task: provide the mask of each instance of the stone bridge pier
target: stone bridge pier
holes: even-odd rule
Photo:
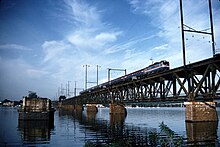
[[[97,113],[98,111],[98,107],[97,109],[96,104],[86,104],[87,112],[88,113]]]
[[[124,105],[122,104],[110,104],[109,109],[110,109],[109,112],[111,114],[125,114],[126,116],[127,112],[127,111]]]
[[[218,121],[218,117],[216,109],[216,103],[214,102],[199,102],[193,101],[191,102],[186,102],[184,103],[186,106],[185,120],[188,122],[209,122]]]

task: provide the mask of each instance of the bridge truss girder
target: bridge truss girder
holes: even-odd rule
[[[104,104],[112,102],[121,103],[137,102],[162,101],[186,101],[201,100],[205,101],[219,97],[220,75],[220,69],[217,63],[213,62],[205,66],[197,67],[186,66],[183,70],[176,70],[168,72],[161,73],[157,73],[153,76],[142,79],[133,80],[129,82],[110,86],[106,88],[103,88],[97,91],[91,92],[87,94],[82,95],[83,103],[102,103]]]

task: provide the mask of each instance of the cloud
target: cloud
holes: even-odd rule
[[[154,51],[161,50],[168,50],[169,48],[168,49],[169,45],[167,44],[162,44],[164,45],[154,47],[152,50]]]
[[[160,1],[154,1],[156,0],[152,1],[150,0],[146,1],[134,0],[130,0],[129,3],[131,6],[133,12],[135,13],[139,13],[148,15],[153,12],[156,12],[152,10],[157,8],[155,7],[158,7],[158,4],[156,4]],[[146,8],[148,9],[145,9]]]
[[[96,7],[89,5],[83,1],[71,0],[65,0],[66,4],[70,7],[70,12],[68,13],[72,14],[70,16],[76,21],[74,21],[77,26],[80,27],[92,28],[97,27],[101,25],[102,25],[100,11],[98,11]]]
[[[153,0],[144,1],[138,0],[128,0],[129,4],[130,4],[132,9],[131,9],[133,13],[140,15],[144,15],[146,18],[151,20],[151,23],[155,29],[152,30],[157,30],[155,37],[155,40],[159,40],[155,47],[150,48],[150,50],[148,53],[148,57],[155,59],[153,60],[155,61],[164,59],[170,56],[170,55],[174,55],[178,56],[177,52],[180,52],[181,46],[181,37],[179,25],[179,5],[178,1],[168,0],[169,1]],[[179,56],[177,60],[181,60],[181,56]],[[175,66],[179,66],[175,64],[178,62],[174,62]],[[163,45],[158,45],[158,44],[162,44]]]
[[[27,51],[31,51],[32,49],[26,47],[21,45],[15,44],[1,44],[0,47],[0,49],[4,49],[17,50]]]
[[[121,33],[119,32],[113,33],[103,32],[95,36],[95,40],[101,42],[113,42],[117,40],[117,35]]]
[[[107,54],[111,54],[116,53],[122,51],[128,50],[132,48],[135,48],[135,45],[139,44],[143,42],[154,38],[155,36],[156,38],[156,35],[152,35],[150,36],[137,38],[133,38],[124,42],[116,44],[113,45],[106,49],[105,50],[104,52]]]
[[[72,24],[74,24],[72,28],[63,40],[65,40],[74,46],[77,50],[91,52],[89,53],[94,53],[99,52],[113,43],[117,41],[118,37],[123,33],[122,31],[116,28],[111,27],[111,25],[103,20],[104,11],[100,10],[96,7],[92,5],[90,5],[84,1],[70,0],[65,0],[66,7],[64,7],[64,9],[68,8],[67,16],[69,16],[69,20],[72,20]]]
[[[35,67],[32,65],[21,59],[0,59],[0,79],[1,83],[0,88],[1,97],[4,98],[14,99],[19,100],[30,90],[36,91],[41,96],[47,96],[51,94],[50,90],[56,88],[55,81],[56,80],[51,79],[50,74],[46,71],[44,71],[39,68]]]
[[[103,11],[98,10],[95,6],[89,5],[83,1],[70,1],[66,0],[66,8],[69,8],[68,15],[73,22],[74,26],[65,37],[61,40],[55,40],[45,41],[42,45],[44,56],[43,62],[42,63],[43,67],[43,71],[52,71],[51,76],[59,83],[67,79],[71,80],[72,79],[83,82],[84,76],[84,69],[82,65],[87,64],[93,65],[102,64],[102,67],[106,67],[115,61],[113,56],[108,56],[108,52],[104,51],[114,44],[123,33],[122,31],[116,28],[111,27],[108,23],[102,20]],[[96,74],[92,74],[89,79],[94,79]],[[99,71],[105,70],[105,68]],[[93,70],[94,72],[97,70]]]
[[[119,31],[115,31],[117,32],[112,31],[110,32],[98,31],[94,31],[94,29],[89,29],[85,28],[83,29],[78,31],[78,30],[73,33],[67,37],[68,41],[73,44],[76,48],[81,49],[87,51],[85,50],[95,51],[99,51],[104,49],[102,48],[104,48],[117,40],[118,36],[122,33]]]
[[[45,41],[42,45],[43,50],[44,54],[44,59],[43,57],[42,65],[44,69],[44,71],[51,71],[51,77],[56,78],[60,78],[62,77],[57,75],[64,75],[69,72],[70,69],[71,71],[71,66],[74,65],[74,60],[76,64],[76,62],[79,58],[80,60],[80,53],[76,52],[78,51],[69,43],[61,40],[59,41]]]
[[[57,83],[62,83],[68,80],[74,80],[79,81],[76,83],[83,83],[84,77],[84,69],[82,65],[86,64],[95,65],[99,63],[107,63],[110,61],[104,61],[105,59],[101,55],[103,49],[115,42],[122,33],[120,30],[111,27],[107,23],[102,20],[102,11],[100,11],[95,7],[86,3],[84,1],[80,1],[72,0],[74,1],[66,0],[65,2],[66,6],[61,8],[67,9],[65,19],[67,15],[74,25],[73,25],[68,34],[65,35],[63,39],[59,40],[51,40],[45,41],[42,45],[44,56],[42,64],[43,68],[42,72],[43,71],[51,71],[51,77],[57,80]],[[82,85],[78,85],[78,87],[83,87]],[[94,77],[90,77],[91,80]]]
[[[36,78],[40,78],[44,76],[50,74],[48,73],[50,72],[41,70],[35,69],[27,69],[26,72],[29,77]]]
[[[71,46],[63,41],[45,41],[42,45],[43,50],[45,54],[44,60],[43,61],[45,62],[53,60],[56,60],[56,58],[61,56],[65,54],[62,54],[69,49]]]
[[[45,60],[50,61],[47,59],[55,59],[47,65],[47,68],[55,67],[59,67],[59,72],[58,70],[52,75],[61,77],[63,74],[68,75],[68,71],[75,70],[80,72],[84,72],[82,69],[82,64],[86,64],[90,63],[90,65],[95,64],[95,65],[101,63],[103,67],[108,67],[113,65],[117,65],[119,67],[123,66],[120,61],[118,61],[117,57],[124,58],[122,52],[127,50],[134,49],[136,44],[152,39],[154,35],[147,37],[142,37],[134,39],[127,40],[121,43],[118,42],[118,38],[123,37],[123,30],[119,30],[118,28],[114,28],[110,27],[111,25],[103,20],[104,11],[99,10],[95,7],[86,3],[83,1],[66,1],[67,7],[68,5],[70,9],[69,14],[74,22],[75,25],[68,35],[62,41],[50,42],[55,44],[58,43],[59,45],[55,45],[50,49],[46,49]],[[75,54],[72,53],[70,49],[66,48],[71,48],[75,50]],[[71,68],[69,67],[71,63],[76,66]],[[59,42],[63,42],[62,47],[61,48]],[[129,60],[128,53],[125,58]],[[73,58],[76,63],[72,62]],[[137,54],[132,55],[138,55],[139,53],[138,51]],[[64,45],[68,44],[69,46]],[[81,66],[78,65],[81,64]]]

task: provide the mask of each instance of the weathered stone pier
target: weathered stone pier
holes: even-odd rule
[[[195,102],[187,102],[183,103],[186,105],[186,111],[185,116],[186,114],[186,118],[185,120],[189,122],[207,122],[218,121],[218,117],[216,109],[216,103],[214,102],[197,102],[193,101]]]
[[[54,120],[54,113],[55,109],[53,107],[52,109],[51,100],[47,98],[41,98],[37,97],[36,93],[32,92],[29,92],[29,96],[23,98],[23,106],[19,109],[18,110],[18,119],[21,120]]]

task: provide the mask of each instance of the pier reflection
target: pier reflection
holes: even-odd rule
[[[87,118],[86,116],[87,121],[91,123],[96,121],[96,116],[97,112],[87,112]]]
[[[124,114],[110,114],[110,120],[109,135],[112,136],[112,141],[115,143],[124,142],[123,140],[129,139],[127,138],[128,136],[128,132],[124,130],[126,130],[125,125],[125,121],[126,115]]]
[[[20,133],[21,138],[23,142],[23,144],[45,144],[49,143],[50,140],[51,130],[54,129],[54,122],[52,121],[40,121],[42,120],[34,121],[29,121],[19,120],[18,123],[18,130]]]
[[[175,144],[177,136],[173,134],[172,143],[170,140],[166,139],[166,134],[161,135],[155,128],[142,128],[135,126],[131,125],[127,125],[125,122],[126,118],[126,115],[122,114],[115,114],[117,115],[110,114],[109,116],[109,120],[105,120],[98,118],[97,117],[97,113],[94,113],[90,112],[92,113],[87,113],[82,115],[82,117],[77,117],[80,116],[76,113],[73,114],[73,118],[78,120],[79,124],[84,127],[85,136],[84,140],[85,142],[85,146],[101,146],[105,145],[116,146],[153,146],[162,145]]]
[[[181,135],[176,133],[172,130],[166,124],[162,122],[158,124],[158,128],[144,127],[140,127],[136,125],[126,123],[126,115],[121,115],[117,114],[117,115],[108,114],[108,109],[103,109],[98,113],[94,112],[87,112],[61,111],[59,113],[59,117],[64,117],[70,119],[74,123],[79,124],[81,133],[82,131],[85,135],[80,138],[84,142],[84,146],[145,146],[219,146],[218,142],[217,133],[218,122],[202,122],[192,123],[186,122],[186,132],[187,138],[185,138]],[[99,113],[105,116],[108,115],[106,119],[101,118]],[[78,129],[74,127],[74,129]],[[78,130],[71,130],[76,131]]]
[[[217,134],[218,122],[216,121],[214,122],[186,122],[187,140],[187,144],[190,146],[218,146],[217,138]]]

